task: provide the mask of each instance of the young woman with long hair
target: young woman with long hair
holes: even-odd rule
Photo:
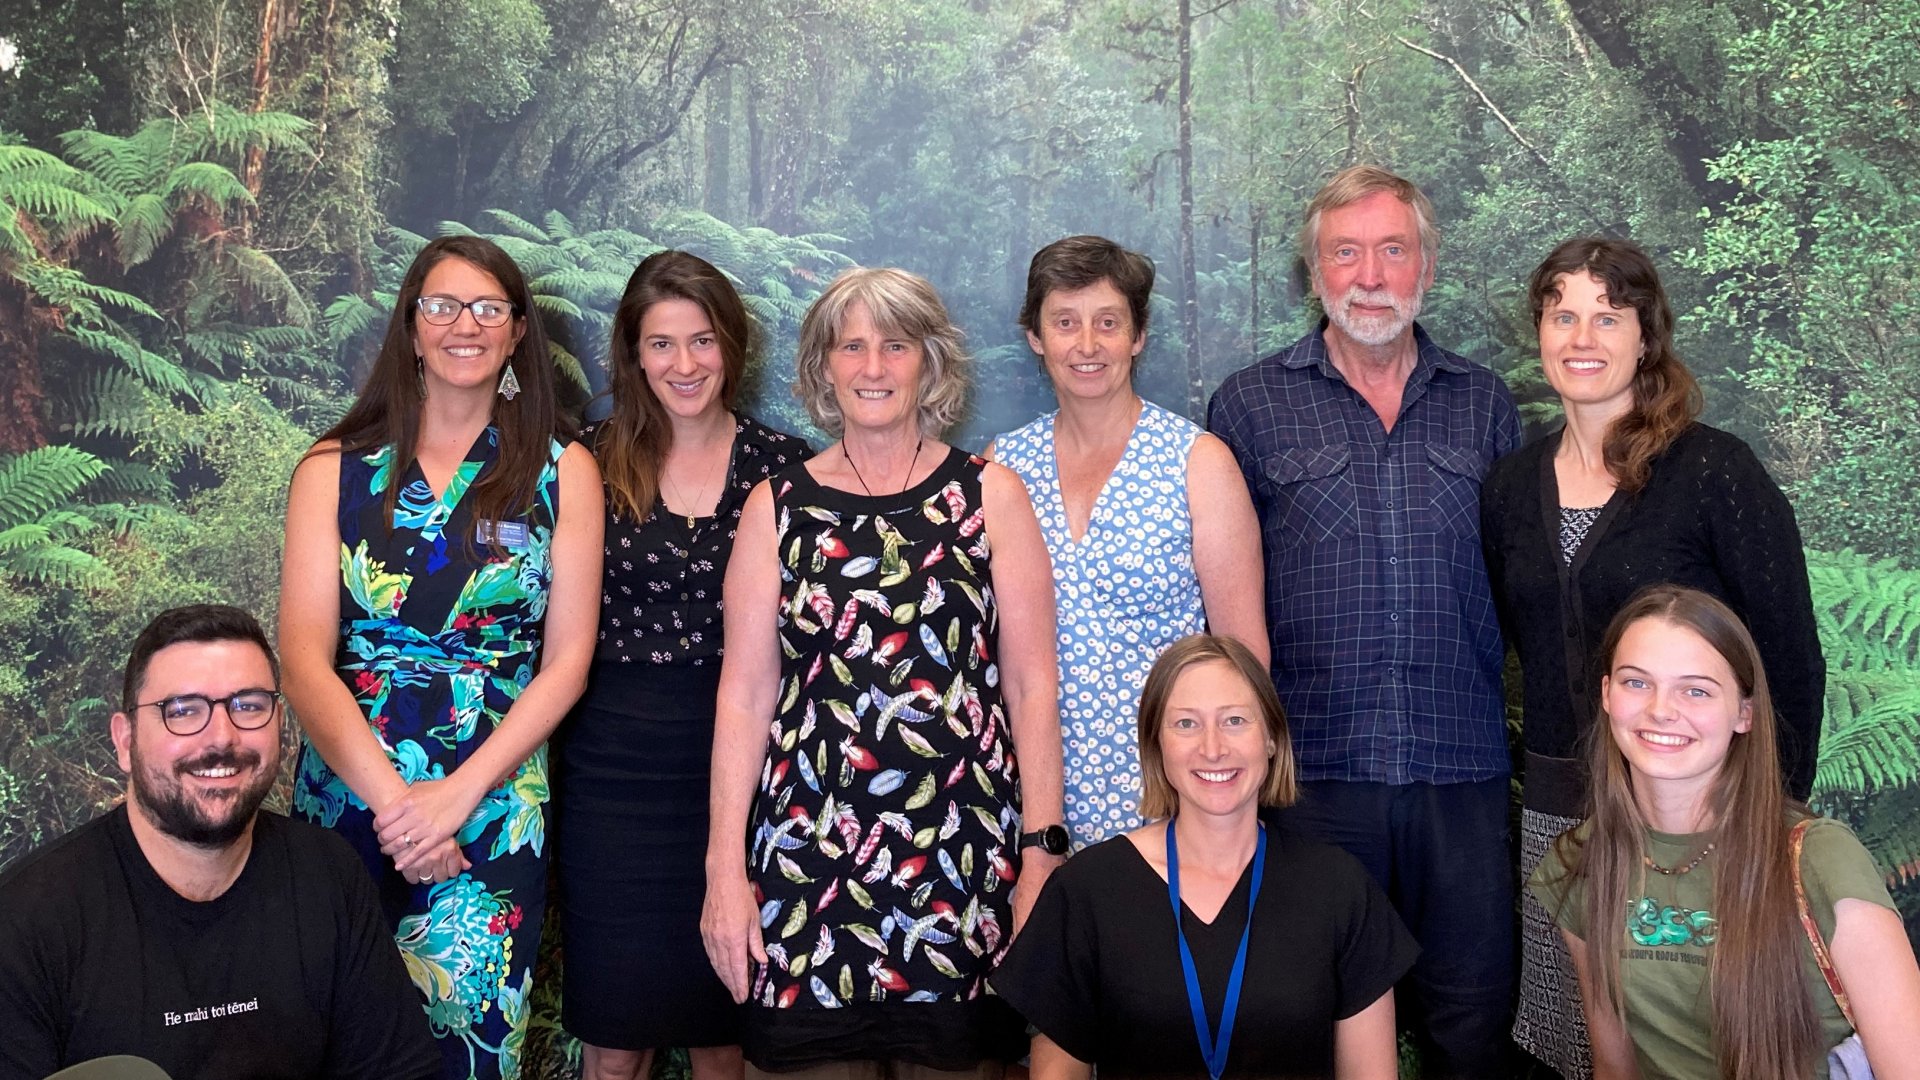
[[[1529,885],[1560,927],[1577,973],[1598,1077],[1669,1077],[1681,1080],[1796,1080],[1827,1075],[1827,1053],[1856,1030],[1877,1077],[1920,1077],[1920,969],[1879,872],[1849,829],[1786,797],[1780,777],[1772,698],[1754,639],[1728,606],[1700,590],[1660,584],[1637,593],[1616,616],[1601,646],[1601,716],[1589,752],[1593,816],[1557,839]],[[1823,977],[1796,898],[1796,877],[1842,990],[1850,990],[1853,1025]]]
[[[516,1074],[546,897],[547,738],[581,692],[592,651],[601,547],[600,483],[591,455],[569,442],[555,403],[552,365],[524,276],[502,249],[478,237],[452,236],[429,242],[406,272],[374,371],[348,414],[316,443],[294,471],[289,500],[279,626],[287,696],[305,731],[292,800],[294,811],[348,838],[372,872],[441,1052],[445,1077],[489,1078]]]
[[[1586,778],[1578,747],[1596,721],[1596,649],[1613,614],[1639,588],[1664,581],[1697,588],[1726,602],[1747,624],[1778,687],[1778,759],[1789,793],[1803,799],[1809,793],[1823,708],[1824,671],[1800,537],[1792,507],[1751,450],[1736,437],[1698,422],[1701,392],[1675,348],[1673,315],[1653,261],[1634,243],[1584,236],[1560,244],[1532,273],[1527,295],[1539,338],[1541,371],[1559,397],[1566,423],[1493,465],[1480,496],[1481,534],[1489,578],[1506,638],[1516,648],[1523,674],[1525,761],[1521,840],[1522,875],[1531,874],[1552,838],[1585,817]],[[1544,910],[1524,897],[1520,1004],[1513,1030],[1517,1043],[1571,1080],[1584,1080],[1590,1066],[1569,961]]]
[[[601,466],[607,498],[599,635],[588,687],[559,741],[557,850],[563,939],[563,1023],[584,1045],[585,1080],[631,1080],[648,1075],[655,1049],[687,1046],[694,1080],[741,1076],[737,1007],[708,963],[699,932],[714,714],[722,652],[722,586],[742,508],[754,485],[811,454],[803,440],[768,428],[736,408],[747,371],[754,324],[725,274],[698,256],[668,249],[646,257],[632,273],[614,318],[608,357],[612,413],[582,433]]]

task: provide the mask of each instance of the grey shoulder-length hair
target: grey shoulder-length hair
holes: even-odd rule
[[[963,337],[932,285],[926,279],[898,268],[855,268],[842,272],[809,308],[800,327],[793,392],[816,425],[836,438],[843,434],[844,419],[827,371],[829,355],[841,337],[850,311],[857,305],[864,306],[874,325],[888,336],[919,342],[925,355],[917,392],[918,423],[922,434],[940,436],[961,419],[967,405],[969,358],[962,344]]]

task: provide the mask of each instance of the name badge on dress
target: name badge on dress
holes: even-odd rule
[[[475,538],[476,545],[488,545],[496,541],[502,546],[512,549],[523,549],[527,546],[529,538],[528,526],[524,523],[511,521],[495,522],[485,519],[478,519],[476,523]]]

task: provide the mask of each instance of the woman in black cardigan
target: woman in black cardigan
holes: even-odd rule
[[[1699,589],[1725,601],[1751,628],[1774,686],[1783,779],[1796,800],[1809,794],[1823,707],[1825,669],[1816,632],[1801,541],[1792,508],[1749,448],[1736,437],[1699,423],[1699,386],[1672,349],[1672,314],[1654,266],[1637,245],[1599,237],[1564,242],[1533,272],[1528,290],[1546,378],[1560,396],[1567,424],[1495,464],[1482,493],[1482,538],[1501,623],[1523,666],[1526,761],[1522,829],[1522,878],[1532,873],[1553,837],[1583,818],[1586,783],[1578,748],[1595,721],[1599,673],[1590,668],[1590,653],[1619,607],[1642,586],[1666,581]],[[1576,984],[1561,940],[1536,900],[1524,900],[1521,1004],[1513,1035],[1520,1045],[1573,1080],[1583,1080],[1592,1070]]]

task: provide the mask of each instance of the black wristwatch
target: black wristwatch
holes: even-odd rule
[[[1023,851],[1030,847],[1036,847],[1045,853],[1057,856],[1065,856],[1070,850],[1070,835],[1063,825],[1053,824],[1032,832],[1022,833],[1018,838],[1018,850]]]

